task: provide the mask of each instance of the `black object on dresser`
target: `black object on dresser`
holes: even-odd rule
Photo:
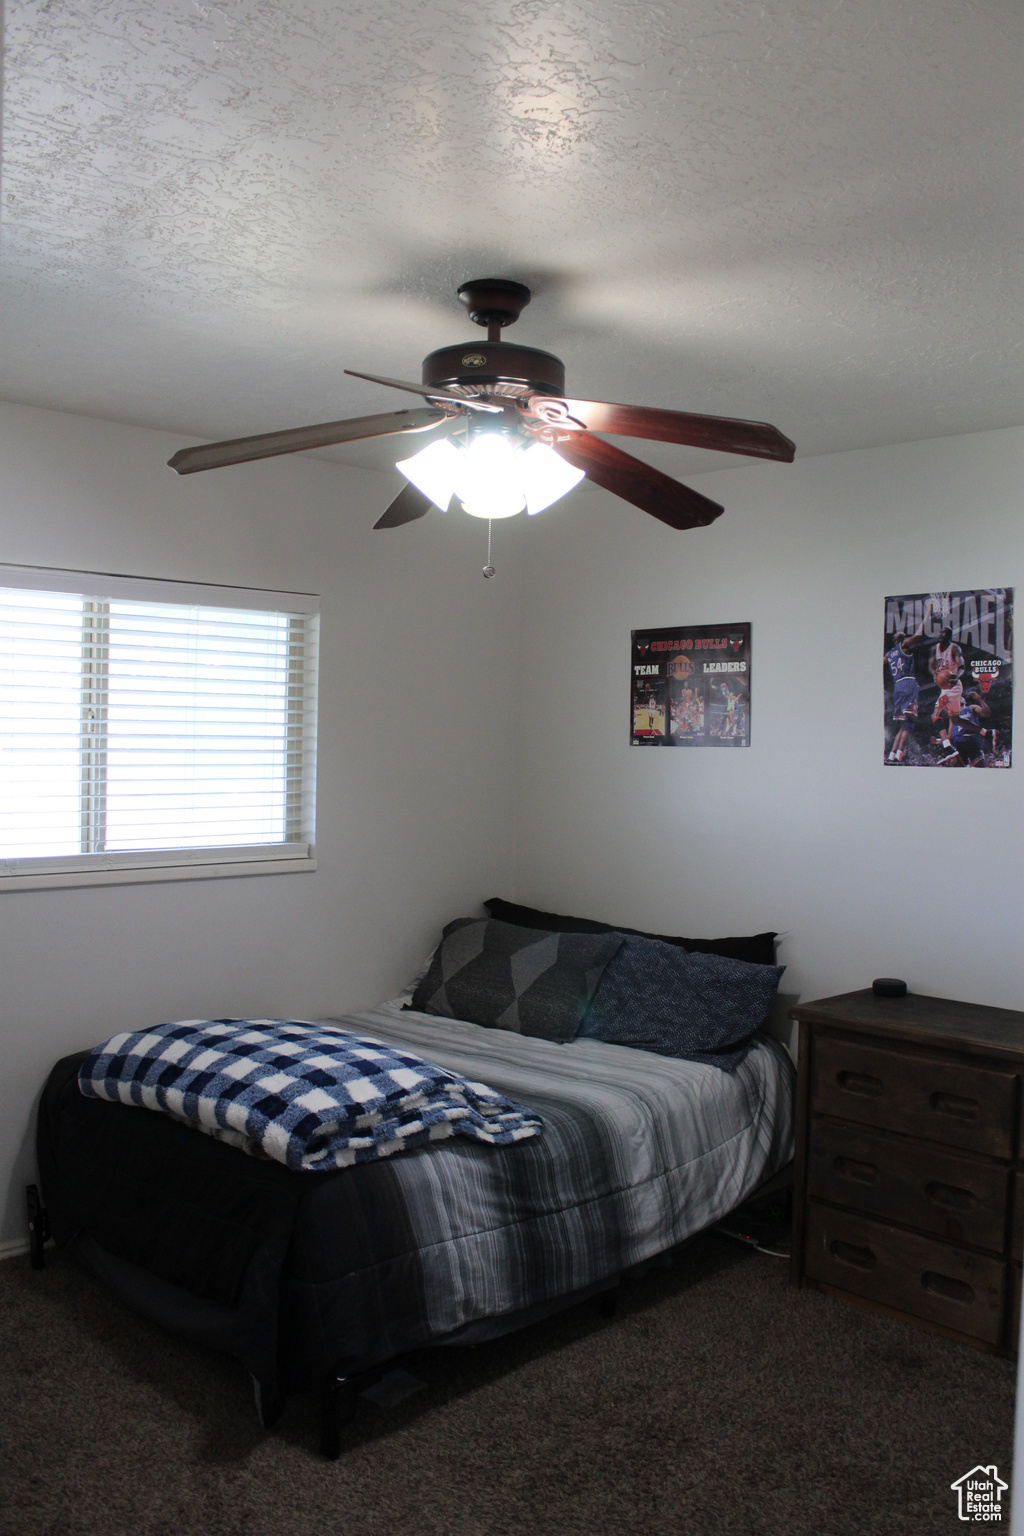
[[[1024,1148],[1022,1144],[1022,1093],[1024,1089],[1024,1013],[925,996],[882,997],[867,989],[796,1006],[789,1013],[800,1025],[791,1279],[795,1285],[806,1285],[998,1353],[1015,1354],[1019,1327],[1024,1216]]]

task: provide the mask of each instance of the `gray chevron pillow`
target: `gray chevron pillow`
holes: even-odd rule
[[[447,925],[427,971],[417,986],[410,1006],[418,1011],[559,1042],[572,1040],[608,964],[624,941],[620,933],[598,935],[557,933],[525,928],[493,920],[459,919]]]

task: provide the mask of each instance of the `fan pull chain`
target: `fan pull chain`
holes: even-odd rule
[[[492,578],[495,574],[495,569],[491,562],[491,542],[492,520],[488,518],[488,540],[487,563],[482,570],[483,576],[487,579]]]

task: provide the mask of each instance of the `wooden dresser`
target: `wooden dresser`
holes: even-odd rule
[[[898,1000],[876,997],[870,989],[799,1005],[789,1013],[800,1025],[792,1280],[998,1353],[1016,1353],[1024,1240],[1024,1148],[1022,1144],[1022,1091],[1024,1087],[1024,1013],[911,994]]]

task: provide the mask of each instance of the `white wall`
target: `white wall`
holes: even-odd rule
[[[322,600],[317,872],[291,875],[0,894],[0,1245],[24,1237],[23,1185],[31,1177],[35,1102],[54,1060],[118,1030],[176,1017],[257,1013],[309,1016],[366,1005],[398,991],[436,937],[438,924],[511,884],[515,679],[518,612],[517,536],[505,538],[495,581],[481,579],[486,542],[482,524],[436,515],[401,530],[372,532],[371,524],[399,487],[399,479],[307,459],[270,461],[179,479],[164,464],[182,440],[169,435],[23,407],[0,405],[0,560],[319,593]]]
[[[521,745],[517,831],[517,898],[536,905],[667,933],[710,936],[778,929],[785,992],[810,998],[868,985],[875,975],[902,975],[916,991],[1024,1008],[1022,918],[1024,767],[998,772],[885,768],[882,743],[882,599],[886,594],[1022,584],[1024,429],[1008,430],[803,460],[791,466],[751,463],[690,481],[726,507],[711,529],[677,534],[595,489],[531,522],[524,537]],[[749,750],[644,750],[628,746],[629,644],[633,627],[752,621],[752,744]],[[1024,715],[1017,722],[1018,750],[1024,745]]]

